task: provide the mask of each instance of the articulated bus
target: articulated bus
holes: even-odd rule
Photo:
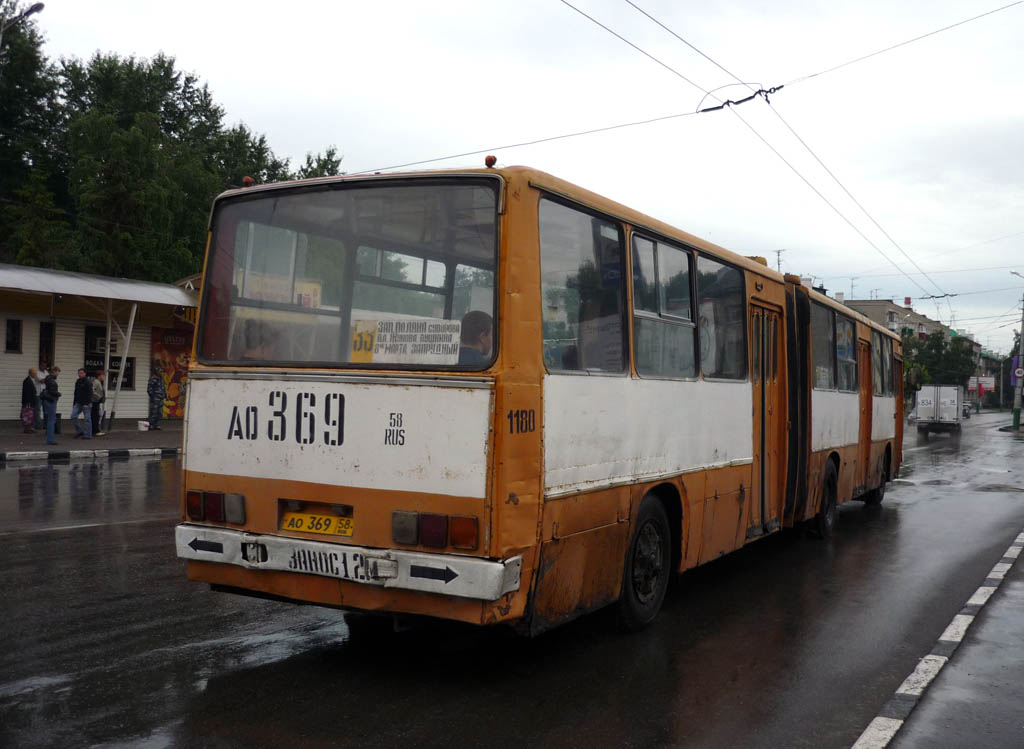
[[[187,561],[188,576],[218,590],[378,614],[436,617],[483,625],[508,624],[531,635],[613,603],[625,628],[638,629],[657,616],[671,575],[705,563],[783,528],[806,525],[827,537],[836,523],[837,505],[856,497],[876,504],[899,469],[902,420],[900,340],[887,330],[763,262],[735,254],[540,171],[519,167],[327,178],[235,189],[218,196],[213,207],[187,406],[181,523],[176,528],[176,553]]]

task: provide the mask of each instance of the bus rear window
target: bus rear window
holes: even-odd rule
[[[216,206],[201,309],[199,359],[206,362],[446,369],[483,369],[493,360],[497,234],[497,185],[495,181],[419,182],[337,185],[279,191],[225,200]]]

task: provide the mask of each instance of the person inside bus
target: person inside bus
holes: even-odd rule
[[[469,311],[462,319],[461,326],[459,360],[460,365],[486,366],[489,362],[493,341],[493,324],[491,316],[485,312],[477,310]]]
[[[244,331],[244,338],[245,348],[242,354],[242,359],[265,361],[273,361],[277,359],[277,353],[278,331],[260,321],[251,319],[246,321]]]

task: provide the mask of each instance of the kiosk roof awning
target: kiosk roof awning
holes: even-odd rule
[[[0,289],[47,294],[54,294],[186,307],[195,307],[197,303],[195,294],[173,285],[72,272],[6,264],[0,264]]]

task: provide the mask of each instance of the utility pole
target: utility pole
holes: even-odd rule
[[[859,277],[850,277],[850,298],[854,300],[854,281],[859,279]]]
[[[1020,432],[1020,418],[1022,402],[1022,386],[1024,386],[1024,377],[1016,377],[1017,382],[1014,392],[1013,417],[1013,424],[1012,428],[1014,432]],[[1024,295],[1022,295],[1022,320],[1018,350],[1018,369],[1024,365]],[[1011,274],[1024,278],[1021,274],[1015,271],[1011,271]]]
[[[774,251],[777,256],[777,269],[781,274],[781,254],[788,250],[784,249],[779,249]]]

